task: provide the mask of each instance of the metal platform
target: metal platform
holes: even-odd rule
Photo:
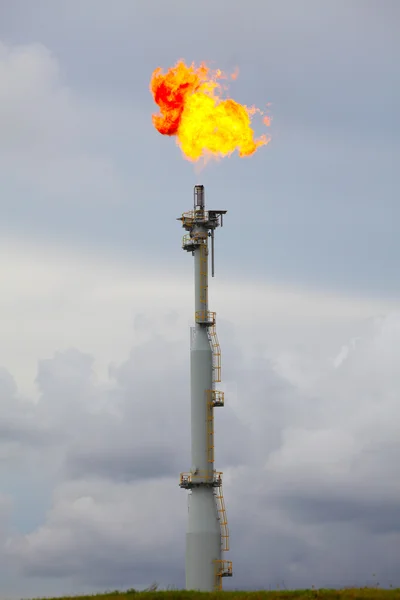
[[[221,473],[214,472],[213,477],[209,477],[208,473],[181,473],[180,478],[180,482],[179,486],[184,489],[191,489],[197,487],[212,487],[214,488],[221,487],[222,483]]]

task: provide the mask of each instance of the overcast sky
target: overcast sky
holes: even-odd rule
[[[208,207],[228,210],[223,229],[216,234],[216,277],[211,283],[210,308],[217,310],[226,406],[216,414],[216,467],[224,472],[224,491],[230,528],[234,576],[224,588],[336,586],[371,584],[400,585],[400,489],[398,466],[400,459],[400,277],[400,214],[396,173],[400,157],[400,77],[400,4],[395,0],[252,0],[242,1],[126,0],[0,0],[0,320],[0,594],[1,598],[85,592],[158,584],[183,587],[187,494],[178,487],[180,471],[189,470],[189,328],[193,313],[193,263],[180,247],[182,232],[175,218],[192,206],[193,184],[204,183]],[[232,97],[246,105],[269,106],[271,143],[246,160],[235,156],[207,166],[200,174],[182,155],[174,140],[160,136],[152,127],[151,116],[156,109],[149,91],[150,76],[155,67],[166,69],[182,58],[189,62],[207,60],[227,72],[239,68],[239,78],[229,86]]]

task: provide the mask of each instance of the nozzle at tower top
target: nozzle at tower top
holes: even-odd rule
[[[204,186],[202,185],[196,185],[194,188],[194,210],[197,211],[204,211],[205,207],[205,203]]]

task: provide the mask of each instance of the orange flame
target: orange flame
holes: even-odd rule
[[[159,107],[161,113],[152,116],[154,127],[163,135],[175,136],[185,158],[194,162],[202,158],[230,156],[236,149],[241,157],[252,155],[258,148],[267,144],[271,140],[265,134],[256,139],[250,122],[255,114],[264,114],[260,109],[239,104],[231,98],[223,99],[222,94],[224,87],[218,80],[229,78],[219,69],[213,72],[203,63],[197,67],[193,64],[188,66],[181,60],[164,74],[161,68],[156,68],[151,77],[150,88],[155,102]],[[268,126],[270,122],[269,116],[264,116],[263,123]],[[235,80],[238,74],[237,70],[230,77]]]

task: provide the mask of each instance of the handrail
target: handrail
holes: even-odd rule
[[[182,248],[184,248],[189,245],[207,245],[207,238],[205,238],[195,234],[189,235],[191,234],[187,234],[183,236],[182,241]]]
[[[217,559],[213,561],[215,565],[215,587],[214,585],[216,591],[222,590],[222,577],[232,576],[232,561],[220,559]]]
[[[182,214],[182,220],[194,221],[201,222],[207,222],[209,219],[209,211],[198,211],[190,210],[192,211],[187,211]]]
[[[184,472],[180,474],[180,484],[202,483],[203,481],[208,482],[212,481],[215,484],[221,485],[222,481],[221,474],[222,476],[222,472],[213,471],[210,478],[210,472],[205,470],[200,470],[193,473],[191,472]]]
[[[211,325],[215,324],[216,312],[211,311],[199,310],[201,311],[196,311],[195,316],[195,321],[199,323],[207,323]]]
[[[213,407],[217,407],[224,406],[224,393],[225,392],[217,390],[211,389],[210,390],[206,390],[209,400],[212,403]]]
[[[217,508],[220,515],[221,539],[222,547],[222,551],[229,551],[229,531],[226,512],[223,494],[222,485],[219,488],[219,493],[216,491],[215,495],[217,502]]]

